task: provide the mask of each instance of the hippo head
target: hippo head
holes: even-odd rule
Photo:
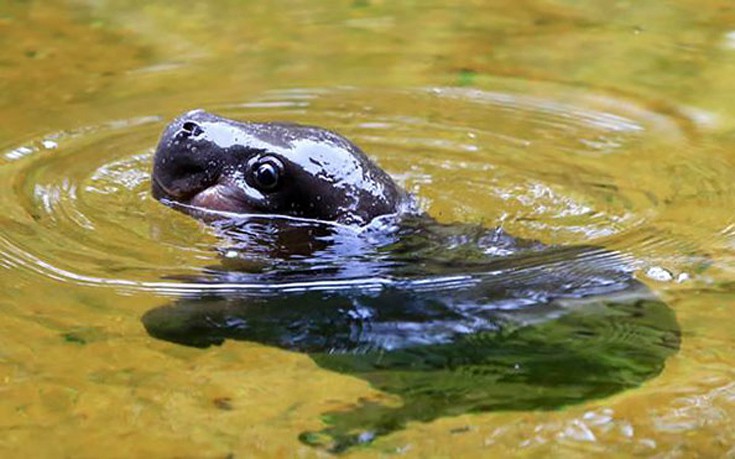
[[[340,135],[322,128],[284,123],[252,123],[231,121],[199,109],[182,114],[165,129],[155,153],[152,177],[152,191],[154,197],[192,214],[202,210],[241,214],[271,214],[330,221],[353,225],[363,225],[378,216],[397,212],[410,201],[408,195],[382,170],[378,167],[356,146]]]

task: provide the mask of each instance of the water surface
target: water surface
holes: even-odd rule
[[[401,453],[410,456],[518,454],[573,456],[613,454],[720,456],[734,453],[735,341],[732,336],[733,270],[732,168],[733,122],[734,9],[723,2],[649,1],[631,3],[587,2],[424,2],[420,4],[309,2],[251,3],[224,1],[181,6],[132,0],[112,3],[96,1],[9,2],[0,6],[0,267],[2,274],[0,380],[3,388],[1,449],[8,455],[132,455],[183,456],[316,455],[318,451],[298,441],[299,433],[323,429],[324,413],[342,411],[364,400],[398,407],[400,399],[370,387],[366,381],[326,370],[304,355],[253,343],[231,341],[201,351],[150,338],[139,320],[144,313],[204,287],[179,280],[220,262],[221,239],[210,229],[155,202],[148,193],[151,151],[163,126],[176,113],[199,106],[239,119],[293,121],[326,126],[350,137],[419,198],[420,206],[442,222],[477,223],[552,244],[592,244],[621,252],[635,267],[635,275],[671,307],[682,330],[680,351],[668,358],[661,374],[634,388],[559,410],[500,410],[414,423],[351,454]]]

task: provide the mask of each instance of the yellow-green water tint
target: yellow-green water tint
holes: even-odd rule
[[[311,457],[323,454],[298,442],[298,433],[322,428],[321,415],[369,398],[399,404],[362,381],[320,369],[308,357],[248,343],[228,342],[220,348],[193,350],[149,338],[138,319],[146,311],[169,301],[182,287],[166,276],[192,273],[217,262],[216,238],[203,226],[156,203],[147,195],[150,152],[165,121],[182,110],[203,107],[242,119],[299,121],[336,129],[356,141],[419,198],[423,207],[442,221],[469,221],[502,226],[514,234],[555,243],[593,243],[624,251],[637,259],[637,275],[673,307],[683,331],[681,352],[669,359],[663,373],[640,388],[553,412],[500,412],[444,418],[427,424],[418,423],[349,454],[356,456],[397,453],[412,457],[487,457],[498,455],[577,457],[642,455],[718,457],[735,455],[735,389],[733,172],[735,97],[735,5],[722,1],[668,1],[318,2],[9,1],[0,5],[0,312],[0,451],[6,456]]]

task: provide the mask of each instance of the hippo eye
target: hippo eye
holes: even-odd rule
[[[280,182],[283,171],[283,164],[277,159],[272,157],[268,157],[260,160],[253,165],[252,172],[255,185],[262,190],[267,191],[272,191],[277,188]]]

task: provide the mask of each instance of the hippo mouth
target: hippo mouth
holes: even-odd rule
[[[262,200],[263,196],[250,196],[242,188],[231,183],[223,182],[216,183],[201,190],[185,193],[174,188],[163,185],[155,175],[152,179],[152,193],[155,199],[183,205],[182,210],[186,211],[188,207],[196,208],[194,210],[204,210],[217,212],[238,213],[258,213],[258,207],[257,202]],[[253,190],[252,194],[260,194]]]
[[[218,183],[201,191],[190,198],[188,204],[196,207],[215,211],[237,213],[250,213],[256,210],[248,201],[245,195],[240,188],[236,188],[228,185]]]

